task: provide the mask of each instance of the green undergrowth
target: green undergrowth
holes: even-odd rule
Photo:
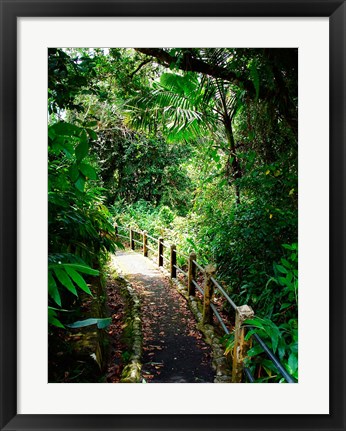
[[[49,356],[48,381],[52,383],[100,383],[105,382],[105,372],[109,358],[109,353],[110,341],[105,329],[96,323],[108,319],[108,313],[104,295],[100,295],[92,300],[88,294],[82,294],[78,301],[70,312],[64,313],[65,328],[60,328],[53,325],[49,326],[48,348]],[[91,287],[92,292],[98,291],[102,288],[101,281]],[[82,322],[90,323],[84,325]]]

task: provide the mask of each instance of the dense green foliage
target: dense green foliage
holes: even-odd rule
[[[218,269],[218,278],[222,279],[235,302],[252,306],[257,314],[252,323],[271,346],[292,374],[297,378],[297,269],[298,170],[297,115],[297,49],[143,49],[51,49],[49,55],[49,261],[50,322],[59,325],[56,308],[63,307],[81,290],[89,294],[88,279],[100,271],[109,251],[115,250],[112,222],[148,231],[153,236],[164,236],[185,253],[196,251],[201,264],[214,262]],[[255,346],[249,354],[255,357],[250,366],[260,379],[280,380]],[[232,336],[226,342],[226,350],[232,345]]]
[[[51,50],[49,57],[49,106],[52,113],[48,129],[48,233],[49,237],[48,250],[48,266],[49,322],[56,326],[64,327],[57,315],[62,306],[62,314],[74,304],[79,295],[79,289],[87,294],[93,295],[87,282],[99,276],[99,271],[106,259],[108,251],[114,251],[116,246],[111,217],[103,202],[102,190],[99,185],[97,171],[93,166],[89,155],[90,141],[98,137],[92,129],[93,124],[82,126],[59,120],[59,116],[65,108],[77,109],[74,100],[76,93],[81,91],[79,85],[86,85],[85,69],[81,64],[77,66],[75,62],[61,50]],[[84,109],[79,105],[78,110]],[[91,62],[87,61],[89,68]]]

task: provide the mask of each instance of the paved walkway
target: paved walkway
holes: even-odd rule
[[[186,302],[157,267],[148,259],[139,254],[132,251],[117,251],[112,261],[115,265],[136,290],[141,302],[141,311],[143,338],[143,364],[142,373],[147,383],[199,383],[214,382],[214,373],[211,366],[211,348],[202,340],[202,335],[196,328],[196,322]]]

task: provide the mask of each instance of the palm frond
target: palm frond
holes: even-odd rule
[[[198,136],[205,127],[205,122],[206,116],[201,105],[202,98],[198,92],[199,88],[199,84],[198,80],[194,74],[179,75],[171,73],[167,73],[162,75],[160,83],[156,82],[153,89],[145,94],[141,94],[127,102],[126,107],[131,114],[128,121],[129,125],[136,128],[144,129],[150,132],[156,132],[155,125],[160,124],[163,132],[172,140]]]

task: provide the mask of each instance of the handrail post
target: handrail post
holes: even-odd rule
[[[195,260],[196,262],[197,257],[195,252],[191,252],[189,256],[188,265],[188,296],[195,296],[195,286],[193,282],[196,278],[196,267],[194,263]]]
[[[161,236],[158,240],[158,266],[163,266],[163,239]]]
[[[144,257],[148,257],[147,239],[147,231],[143,231],[143,255]]]
[[[203,324],[212,324],[213,319],[213,315],[212,310],[210,306],[212,299],[214,291],[214,285],[212,281],[211,282],[211,277],[215,274],[216,268],[214,265],[208,264],[205,269],[204,290],[203,313]]]
[[[176,247],[175,245],[171,245],[170,248],[170,270],[171,278],[176,278],[176,272],[177,274],[176,265]]]
[[[241,383],[242,379],[243,371],[243,363],[247,353],[249,347],[249,343],[245,341],[245,328],[242,326],[244,321],[247,319],[251,319],[254,315],[254,311],[249,305],[245,305],[237,307],[236,312],[236,316],[234,334],[233,366],[232,367],[232,383]]]
[[[130,229],[130,248],[133,250],[135,250],[134,235],[134,233],[131,227]]]

